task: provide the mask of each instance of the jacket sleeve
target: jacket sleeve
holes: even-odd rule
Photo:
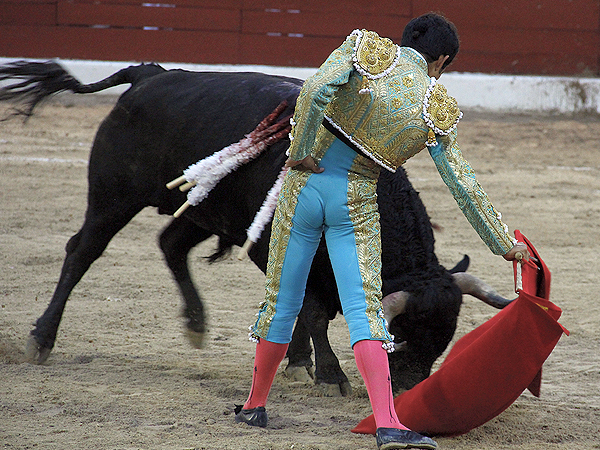
[[[310,155],[314,144],[317,132],[323,120],[326,107],[330,103],[339,87],[347,82],[353,70],[353,62],[352,57],[356,36],[350,35],[341,46],[332,52],[316,73],[305,81],[298,97],[294,115],[292,121],[292,129],[290,133],[290,146],[287,153],[292,160],[299,161]]]
[[[501,220],[501,214],[497,212],[487,195],[477,180],[474,171],[467,161],[463,158],[456,140],[456,129],[448,137],[438,138],[438,144],[428,149],[443,180],[449,189],[466,218],[493,253],[499,255],[504,255],[513,247],[516,242],[509,234],[508,228]]]

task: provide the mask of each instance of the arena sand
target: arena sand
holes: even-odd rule
[[[353,386],[352,397],[328,397],[315,385],[289,381],[279,370],[269,399],[270,427],[260,430],[233,423],[233,404],[243,402],[249,389],[254,345],[245,338],[263,295],[263,274],[249,261],[233,257],[209,266],[204,259],[215,247],[214,239],[201,245],[191,254],[191,268],[208,308],[210,331],[204,350],[191,349],[183,336],[180,297],[155,240],[170,219],[149,208],[140,213],[112,242],[74,290],[65,311],[54,350],[47,363],[38,367],[23,362],[23,350],[33,322],[45,309],[59,277],[66,242],[81,226],[86,205],[88,153],[97,128],[117,99],[104,96],[77,97],[65,95],[42,106],[26,124],[17,119],[0,123],[0,441],[5,449],[371,449],[376,449],[374,437],[349,432],[360,420],[371,413],[367,395],[354,362],[343,317],[336,318],[330,326],[330,341]],[[597,117],[569,117],[490,115],[467,111],[458,131],[463,153],[475,168],[480,181],[512,230],[517,227],[533,242],[553,273],[552,300],[564,310],[561,322],[572,334],[563,337],[545,364],[540,399],[525,391],[502,415],[463,436],[437,439],[441,449],[535,450],[600,448],[600,301],[598,294],[600,231],[600,122]],[[466,252],[472,258],[470,272],[482,278],[506,296],[512,296],[511,264],[491,254],[466,222],[425,151],[405,165],[432,218],[444,230],[436,233],[436,251],[442,263],[451,268]],[[497,311],[468,296],[463,305],[455,340],[493,316]]]

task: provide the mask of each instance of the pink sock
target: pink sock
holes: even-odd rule
[[[271,342],[261,338],[257,344],[255,358],[251,390],[248,398],[243,407],[245,409],[251,409],[260,406],[265,406],[270,389],[280,363],[286,354],[289,344],[280,344]]]
[[[353,347],[356,363],[359,371],[365,383],[375,418],[376,427],[409,429],[399,422],[394,406],[388,359],[386,350],[382,348],[382,342],[375,340],[363,340],[356,343]]]

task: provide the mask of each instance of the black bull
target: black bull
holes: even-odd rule
[[[99,127],[90,154],[88,205],[83,226],[68,242],[61,275],[50,303],[32,331],[26,353],[30,361],[40,363],[45,361],[54,345],[60,321],[69,295],[93,262],[100,257],[111,239],[143,208],[154,205],[161,214],[172,215],[186,200],[185,193],[165,188],[166,183],[180,176],[188,166],[241,139],[284,100],[289,104],[280,117],[291,115],[302,81],[297,79],[254,73],[203,73],[164,69],[156,65],[131,66],[98,83],[83,85],[56,64],[18,62],[0,68],[0,80],[21,81],[0,89],[0,100],[25,101],[29,108],[18,112],[29,116],[40,100],[57,92],[69,90],[76,93],[89,93],[126,83],[132,84]],[[431,223],[418,195],[401,168],[395,175],[384,170],[377,188],[382,230],[383,295],[401,296],[402,307],[386,313],[390,318],[390,329],[402,349],[389,355],[394,389],[409,388],[428,376],[435,360],[443,353],[454,334],[462,298],[459,282],[464,292],[464,283],[439,264],[434,252],[434,240]],[[287,137],[269,146],[260,156],[224,178],[202,202],[171,222],[160,234],[160,247],[184,299],[184,314],[188,334],[202,337],[206,330],[206,317],[202,302],[190,276],[186,257],[193,247],[213,235],[219,236],[219,247],[212,260],[245,242],[247,230],[284,163]],[[305,299],[288,353],[290,367],[312,367],[310,337],[315,349],[315,382],[339,386],[342,394],[349,393],[350,386],[328,342],[327,333],[328,323],[341,309],[325,245],[321,245],[314,260],[307,285]],[[260,240],[250,250],[249,257],[264,272],[266,268],[270,230],[268,225]],[[505,304],[504,299],[490,298],[486,290],[483,299],[500,308]],[[466,259],[452,272],[464,272],[469,264]]]

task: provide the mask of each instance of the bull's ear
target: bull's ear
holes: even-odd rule
[[[382,307],[384,312],[384,316],[388,324],[388,326],[395,317],[403,313],[405,310],[409,296],[409,293],[404,291],[398,291],[390,294],[386,296],[382,299]]]

